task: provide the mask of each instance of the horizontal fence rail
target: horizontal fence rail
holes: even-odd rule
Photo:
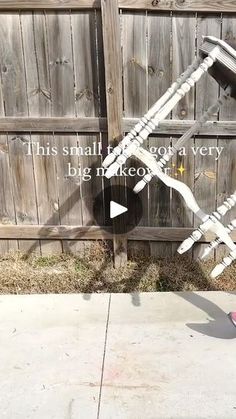
[[[85,226],[75,226],[61,225],[57,226],[53,225],[8,225],[4,226],[0,226],[0,239],[46,240],[112,240],[114,236],[113,235],[113,227]],[[146,241],[175,242],[181,242],[187,238],[194,230],[190,228],[158,227],[137,227],[127,234],[127,239],[133,241]],[[214,233],[207,232],[199,241],[199,243],[210,243],[214,238]],[[236,242],[236,232],[233,232],[231,237]]]
[[[137,10],[160,11],[193,12],[206,12],[210,13],[221,12],[236,12],[236,7],[235,0],[219,0],[217,1],[209,0],[138,0],[119,0],[118,4],[119,8],[126,9]],[[90,9],[95,8],[99,9],[101,6],[101,0],[47,0],[49,1],[41,0],[0,0],[0,9],[4,10],[35,9]]]
[[[82,133],[90,133],[107,132],[107,119],[104,117],[92,117],[70,118],[63,117],[53,118],[43,118],[23,117],[21,118],[9,117],[0,118],[0,132],[59,132]],[[236,136],[236,121],[208,121],[196,135],[200,134],[206,136]],[[181,135],[193,125],[194,120],[172,120],[161,121],[159,125],[153,132],[153,134],[170,135]],[[138,121],[138,118],[123,118],[122,120],[124,133],[130,131]]]

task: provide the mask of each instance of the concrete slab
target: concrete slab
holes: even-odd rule
[[[173,419],[177,418],[196,419],[232,419],[236,417],[236,329],[226,317],[226,313],[236,309],[236,294],[203,292],[201,293],[161,293],[132,295],[112,295],[106,347],[105,363],[99,419]]]
[[[131,295],[125,294],[112,295],[111,300],[108,329],[107,324],[110,296],[98,294],[90,296],[70,295],[0,296],[0,418],[15,419],[135,419],[173,419],[177,418],[200,419],[236,419],[236,330],[225,315],[236,308],[236,294],[203,292],[205,293],[157,293]],[[101,398],[99,402],[104,350],[106,350]]]
[[[86,299],[81,295],[41,295],[19,296],[0,296],[0,419],[81,419],[96,418],[98,406],[106,326],[108,311],[109,295],[102,295],[96,294]]]

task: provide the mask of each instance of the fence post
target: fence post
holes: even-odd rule
[[[106,88],[107,113],[108,133],[108,142],[113,146],[120,141],[123,135],[122,128],[122,116],[123,112],[122,107],[122,62],[121,55],[119,10],[118,7],[117,0],[101,0],[102,25],[103,35],[104,56]],[[127,239],[126,235],[113,235],[114,262],[115,268],[125,264],[127,260]],[[124,185],[124,179],[120,178],[115,178],[111,179],[111,186],[120,185]],[[117,231],[120,221],[114,219],[113,226],[114,233]],[[117,198],[112,194],[112,200]]]

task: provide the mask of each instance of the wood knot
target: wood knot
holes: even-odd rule
[[[27,214],[22,212],[18,212],[17,217],[18,215],[18,219],[22,222],[23,222],[28,218]]]
[[[58,202],[54,202],[53,205],[54,210],[58,212],[59,210],[59,206]]]
[[[225,37],[225,41],[231,41],[235,42],[236,38],[236,37],[234,37],[232,30],[228,30],[226,33]]]
[[[50,61],[49,65],[50,64],[51,66],[55,64],[58,65],[62,65],[67,64],[69,63],[69,59],[63,57],[59,58],[59,57],[54,61],[56,62]]]
[[[31,96],[36,96],[34,95],[40,94],[40,95],[42,94],[47,100],[51,101],[51,95],[50,91],[42,88],[35,88],[37,89],[33,89],[30,93]]]
[[[76,93],[76,101],[80,100],[84,95],[86,99],[90,101],[94,98],[94,99],[98,100],[98,96],[90,89],[87,87],[84,89],[83,89],[80,91]]]
[[[186,109],[181,109],[180,112],[180,118],[184,118],[187,114],[187,113]]]
[[[154,76],[155,71],[153,67],[150,65],[148,67],[148,74],[152,76],[153,74]]]
[[[8,153],[8,145],[4,144],[0,144],[0,152],[3,153]]]
[[[129,63],[133,65],[138,67],[139,68],[143,71],[146,72],[146,67],[141,64],[135,57],[134,57],[130,59]]]
[[[24,144],[29,142],[29,139],[23,136],[19,135],[16,136],[11,138],[10,140],[13,141],[19,141],[23,143]]]
[[[0,221],[1,221],[1,224],[5,225],[9,224],[13,224],[13,222],[7,217],[5,217],[3,216]]]
[[[109,85],[107,89],[108,94],[112,94],[113,93],[113,89],[112,85]]]

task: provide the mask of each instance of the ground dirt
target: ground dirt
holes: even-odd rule
[[[172,291],[217,290],[232,291],[236,289],[236,264],[227,269],[219,278],[214,280],[210,278],[209,273],[215,264],[214,260],[203,263],[192,261],[187,256],[177,256],[167,259],[138,257],[128,261],[125,267],[114,269],[110,250],[104,245],[96,243],[82,257],[65,254],[45,257],[40,256],[26,256],[19,253],[11,254],[0,258],[0,294],[51,293],[67,293],[118,292]]]

